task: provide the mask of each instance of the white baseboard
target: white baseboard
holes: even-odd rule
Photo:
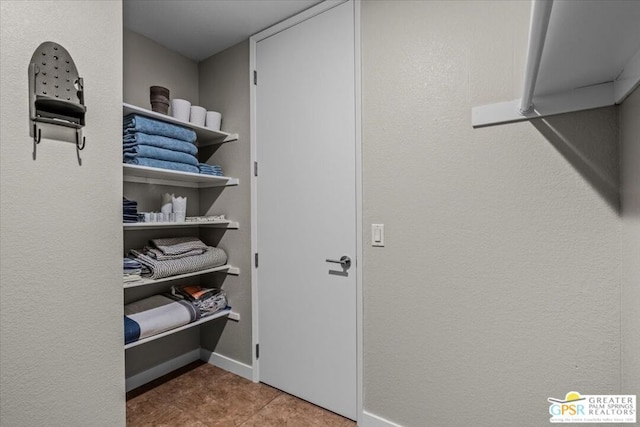
[[[208,350],[200,348],[200,359],[206,362],[242,377],[251,381],[253,381],[253,370],[252,366],[242,363],[230,358]]]
[[[363,411],[362,417],[359,424],[359,427],[402,427],[401,425],[397,424],[378,416],[373,414],[366,411]]]
[[[136,388],[188,364],[200,359],[200,350],[196,349],[172,359],[162,363],[142,372],[132,376],[126,379],[126,391],[128,392]]]

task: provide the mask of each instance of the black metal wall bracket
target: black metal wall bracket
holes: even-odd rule
[[[42,131],[38,123],[44,123],[68,127],[75,129],[75,143],[78,151],[84,149],[86,141],[82,131],[85,124],[86,107],[84,103],[84,85],[83,80],[79,75],[75,63],[66,49],[57,43],[48,41],[41,44],[33,53],[29,67],[29,101],[30,120],[32,124],[34,151],[35,157],[36,145],[40,143],[42,136]]]

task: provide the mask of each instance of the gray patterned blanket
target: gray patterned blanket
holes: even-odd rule
[[[149,272],[143,272],[143,278],[158,279],[188,273],[195,272],[224,265],[227,261],[227,254],[220,248],[207,246],[196,238],[177,238],[175,239],[157,239],[150,241],[156,248],[132,249],[129,254],[143,265],[147,267]]]

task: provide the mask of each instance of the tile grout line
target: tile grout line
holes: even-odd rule
[[[285,394],[285,393],[280,390],[278,390],[274,388],[274,390],[277,390],[278,394],[275,396],[252,414],[249,416],[239,424],[236,425],[236,427],[240,427],[245,424],[252,418],[260,412],[267,406],[273,402],[276,399],[280,397]]]

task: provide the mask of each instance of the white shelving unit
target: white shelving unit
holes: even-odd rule
[[[239,179],[223,176],[216,176],[162,169],[129,164],[123,164],[123,182],[201,189],[239,185]],[[194,130],[197,135],[196,146],[201,147],[230,142],[238,140],[238,135],[214,130],[178,120],[172,117],[125,103],[123,109],[123,116],[133,113],[165,122],[182,126]],[[208,228],[239,229],[239,222],[223,220],[221,221],[204,221],[175,223],[123,223],[123,231],[143,231],[169,229]],[[217,272],[232,275],[240,275],[239,268],[227,265],[159,279],[144,279],[135,282],[123,283],[123,289],[128,289],[159,284],[191,277],[195,277]],[[195,327],[207,322],[224,317],[234,320],[239,322],[240,316],[229,309],[225,309],[192,323],[125,345],[125,350]]]
[[[195,131],[197,135],[197,145],[201,147],[217,144],[238,141],[238,134],[232,134],[222,131],[218,131],[208,128],[196,125],[192,123],[179,120],[167,115],[155,112],[123,102],[123,115],[126,115],[134,113],[143,116],[186,127]]]

